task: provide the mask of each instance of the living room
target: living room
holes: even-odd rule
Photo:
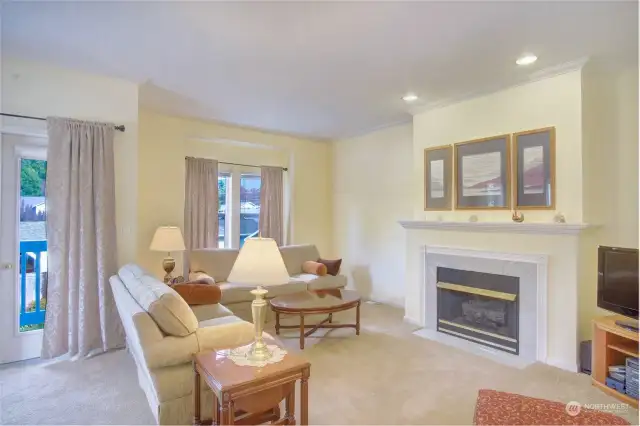
[[[383,3],[140,4],[2,3],[1,113],[31,117],[63,117],[124,125],[113,136],[117,269],[132,263],[162,281],[165,252],[149,250],[158,228],[175,225],[186,238],[187,157],[217,162],[219,180],[229,176],[218,209],[217,247],[238,250],[248,234],[241,227],[242,177],[258,178],[265,167],[282,170],[282,245],[313,244],[317,250],[303,260],[342,260],[339,273],[359,298],[357,334],[350,328],[356,310],[336,311],[329,323],[346,325],[342,330],[318,330],[304,340],[296,329],[277,331],[270,305],[264,330],[289,352],[310,362],[308,422],[330,424],[498,424],[500,418],[478,415],[497,406],[481,390],[514,394],[519,408],[533,403],[540,411],[559,409],[540,400],[560,405],[564,419],[516,413],[521,424],[557,424],[576,419],[564,411],[566,403],[577,401],[586,413],[613,415],[605,420],[637,422],[637,409],[591,385],[590,377],[581,372],[582,342],[593,340],[593,319],[611,313],[598,307],[598,246],[638,249],[638,9],[636,3],[585,3],[548,5],[554,13],[532,4]],[[136,375],[142,370],[130,348],[75,360],[39,360],[39,340],[32,360],[0,365],[2,421],[8,424],[72,424],[93,423],[130,424],[164,423]],[[429,208],[425,157],[445,146],[453,153],[463,143],[507,134],[507,153],[521,132],[553,130],[553,194],[545,208],[516,208],[509,190],[505,208],[459,208],[457,195],[444,207]],[[434,302],[440,280],[428,272],[437,267],[472,269],[483,273],[511,272],[535,288],[520,326],[518,358],[439,333]],[[4,116],[0,124],[3,148],[21,140],[38,148],[37,158],[46,159],[47,123],[27,118]],[[321,22],[336,19],[334,34],[351,34],[353,44],[332,40]],[[237,312],[221,301],[232,313],[251,324],[251,296]],[[15,246],[1,246],[2,264],[17,265]],[[174,276],[185,275],[186,257],[176,250]],[[226,40],[198,52],[203,34]],[[9,303],[0,324],[13,324],[14,303]],[[3,286],[21,285],[3,267]],[[534,63],[516,65],[524,53],[539,56]],[[442,48],[409,41],[443,39]],[[257,27],[249,36],[238,30],[251,22]],[[104,40],[104,30],[117,24],[119,31]],[[161,31],[176,19],[182,31]],[[7,169],[3,165],[2,194],[7,195]],[[281,252],[288,270],[295,255]],[[301,400],[295,399],[296,420],[301,421]],[[459,191],[452,172],[447,191]],[[42,339],[43,330],[33,330],[29,339]],[[148,27],[134,27],[146,16]],[[192,399],[190,380],[184,394]],[[572,20],[571,35],[562,29]],[[434,28],[422,28],[425,18]],[[144,34],[159,34],[153,42]],[[37,390],[32,383],[48,383]]]

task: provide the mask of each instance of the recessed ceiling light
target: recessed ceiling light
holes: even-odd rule
[[[536,56],[532,54],[527,54],[522,56],[516,60],[516,64],[521,65],[529,65],[533,63],[537,60],[537,56]]]
[[[418,96],[416,94],[412,93],[408,93],[401,98],[406,102],[413,102],[417,100],[418,100]]]

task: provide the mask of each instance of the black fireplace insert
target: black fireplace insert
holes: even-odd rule
[[[485,273],[448,268],[437,267],[437,331],[517,355],[519,351],[519,278],[505,275]]]

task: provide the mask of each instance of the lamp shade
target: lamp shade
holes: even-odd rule
[[[155,251],[167,252],[178,251],[185,251],[185,246],[180,228],[173,226],[160,226],[156,230],[150,246],[150,250]]]
[[[282,257],[275,240],[268,238],[247,238],[244,243],[229,275],[226,281],[259,286],[270,286],[288,283],[289,276]]]

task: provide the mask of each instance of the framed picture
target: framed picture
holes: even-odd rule
[[[454,145],[455,209],[510,209],[510,135],[500,135],[481,139],[458,143]]]
[[[516,209],[555,209],[555,127],[544,128],[517,133],[513,134],[514,142],[513,152],[514,172],[513,201]]]
[[[451,205],[452,149],[451,145],[436,147],[424,149],[424,210],[451,210]]]

